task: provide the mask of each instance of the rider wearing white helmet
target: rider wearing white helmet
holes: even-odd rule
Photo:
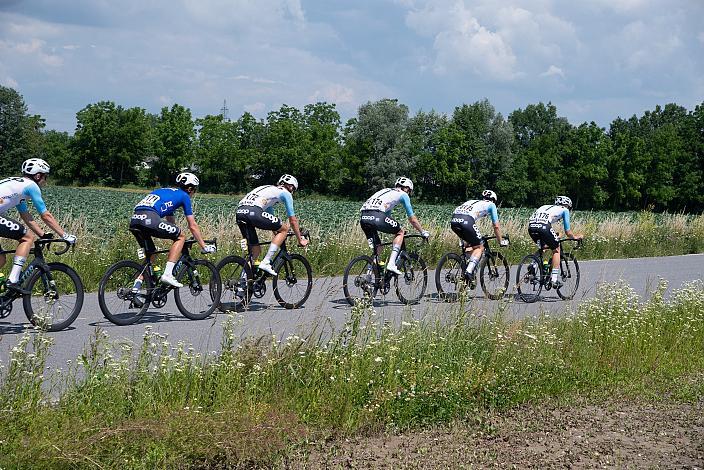
[[[31,200],[44,223],[56,233],[72,244],[76,242],[76,237],[64,231],[53,216],[47,209],[41,195],[40,187],[45,186],[50,169],[47,162],[39,158],[31,158],[23,162],[21,168],[22,176],[7,178],[0,181],[0,238],[7,238],[19,241],[13,261],[13,266],[8,279],[8,288],[22,292],[21,287],[17,285],[20,274],[35,238],[32,232],[41,238],[46,233],[32,217],[28,209],[26,200]],[[19,222],[5,215],[7,211],[16,206],[21,218],[31,230],[31,233]],[[0,269],[4,266],[6,259],[5,255],[0,255]]]
[[[548,248],[553,251],[552,260],[551,282],[556,289],[562,285],[559,279],[560,248],[559,239],[559,234],[552,228],[552,224],[562,221],[565,233],[569,238],[582,239],[583,235],[573,233],[570,226],[570,209],[572,209],[572,202],[570,198],[566,196],[557,196],[553,205],[544,205],[538,208],[530,217],[528,231],[533,241],[543,250]]]
[[[236,213],[236,221],[244,238],[246,239],[254,260],[261,254],[256,228],[274,231],[274,236],[265,256],[258,268],[274,276],[277,274],[271,266],[271,259],[285,240],[290,227],[292,228],[298,239],[298,245],[304,247],[309,241],[302,236],[297,218],[294,210],[292,194],[298,190],[298,181],[293,175],[285,174],[279,178],[277,186],[267,185],[257,187],[239,201]],[[283,222],[274,215],[273,206],[280,202],[284,204],[289,222]]]
[[[140,245],[149,253],[156,251],[152,237],[173,240],[173,244],[169,251],[166,265],[160,282],[176,287],[184,286],[174,278],[173,269],[181,254],[185,241],[185,235],[175,223],[175,218],[174,214],[177,209],[182,208],[190,231],[201,247],[201,253],[214,253],[217,248],[213,245],[206,245],[193,215],[191,199],[194,195],[199,184],[199,180],[195,174],[188,172],[183,172],[177,175],[175,187],[171,187],[156,189],[146,196],[135,206],[130,225],[130,229]],[[134,290],[138,291],[141,287],[141,278],[135,282]]]
[[[390,216],[394,207],[400,203],[404,206],[410,224],[427,239],[430,233],[423,229],[418,219],[414,214],[410,201],[410,195],[413,191],[413,183],[408,177],[400,177],[396,180],[395,187],[382,189],[373,194],[364,204],[361,209],[360,224],[367,238],[370,248],[376,249],[377,253],[381,254],[380,238],[378,232],[394,234],[392,249],[387,265],[387,270],[398,275],[402,274],[396,265],[396,260],[401,248],[405,231],[399,223]]]
[[[471,249],[471,253],[470,260],[466,269],[465,275],[469,281],[470,286],[474,286],[474,273],[484,251],[484,246],[482,242],[482,236],[476,224],[480,219],[488,215],[491,219],[495,235],[501,246],[508,246],[509,241],[502,238],[496,205],[497,200],[497,196],[495,192],[487,189],[482,192],[482,199],[475,199],[469,200],[454,209],[451,221],[451,229],[461,238],[465,250]]]

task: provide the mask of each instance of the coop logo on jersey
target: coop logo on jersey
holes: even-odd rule
[[[179,229],[175,226],[162,222],[161,222],[158,227],[166,231],[171,234],[175,234],[178,230]]]

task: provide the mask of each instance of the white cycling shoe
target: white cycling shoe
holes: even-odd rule
[[[386,268],[386,270],[393,273],[397,275],[402,275],[403,273],[399,270],[395,264],[388,264]]]
[[[167,275],[165,274],[160,277],[160,282],[171,286],[176,288],[180,288],[183,287],[183,284],[177,281],[173,276],[174,275]]]
[[[277,272],[275,271],[274,270],[270,263],[271,262],[262,261],[258,266],[258,268],[264,271],[273,276],[277,276]]]

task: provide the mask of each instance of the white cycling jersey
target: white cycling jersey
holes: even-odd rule
[[[394,207],[402,202],[409,218],[413,215],[413,210],[410,203],[410,198],[406,192],[397,188],[385,188],[374,193],[363,205],[361,210],[376,210],[388,213],[392,211]]]
[[[40,214],[44,213],[46,209],[45,205],[41,197],[41,191],[36,182],[24,177],[10,177],[0,181],[0,214],[3,214],[16,206],[21,213],[28,211],[26,200],[29,199],[34,203],[35,207]]]
[[[453,214],[459,214],[471,216],[476,221],[484,217],[488,214],[490,215],[492,222],[497,222],[498,218],[496,206],[492,201],[486,200],[469,200],[454,209]]]
[[[272,207],[279,202],[284,202],[288,216],[294,216],[293,201],[290,193],[286,189],[271,185],[265,185],[256,188],[250,192],[238,202],[238,207],[245,206],[255,206],[269,212],[273,211]]]
[[[567,208],[557,205],[543,205],[537,209],[531,216],[528,223],[546,223],[551,225],[562,220],[569,220],[569,212]]]

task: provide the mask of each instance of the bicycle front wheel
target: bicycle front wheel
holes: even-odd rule
[[[182,288],[176,289],[174,294],[177,307],[182,314],[189,319],[196,320],[204,319],[211,315],[218,306],[221,297],[222,287],[220,276],[216,267],[209,261],[200,259],[194,261],[191,266],[183,262],[183,267],[177,275],[177,279],[183,284]]]
[[[346,299],[351,306],[355,306],[358,301],[371,301],[375,296],[378,290],[378,272],[374,267],[374,262],[370,256],[361,255],[353,259],[348,265],[345,270],[343,280],[343,291]]]
[[[84,298],[84,291],[82,281],[74,269],[62,263],[48,263],[49,272],[37,268],[27,282],[26,287],[32,293],[23,297],[23,305],[27,317],[33,325],[37,325],[50,331],[58,331],[69,327],[80,313]]]
[[[439,299],[448,302],[453,302],[457,300],[461,294],[466,290],[467,286],[464,276],[464,270],[461,256],[455,253],[447,253],[439,261],[435,274],[435,281]]]
[[[416,253],[409,253],[401,258],[401,263],[396,265],[403,274],[395,277],[397,297],[405,304],[417,304],[423,296],[427,287],[427,268],[423,259]]]
[[[525,302],[532,303],[537,301],[540,297],[543,285],[542,261],[538,256],[532,255],[527,255],[521,261],[517,268],[516,277],[516,286],[519,297]]]
[[[576,258],[570,253],[566,252],[561,254],[560,265],[560,279],[563,285],[557,289],[558,296],[564,300],[571,300],[576,293],[579,285],[580,277],[579,266]]]
[[[248,280],[253,279],[253,275],[248,263],[242,257],[232,255],[224,258],[218,263],[217,268],[219,272],[223,288],[219,308],[223,312],[244,310],[248,304],[252,294],[251,286]]]
[[[144,292],[150,292],[152,287],[151,279],[142,265],[130,260],[124,260],[111,265],[100,281],[98,294],[99,306],[105,318],[116,325],[123,326],[135,323],[142,317],[149,307],[149,296]],[[141,274],[145,274],[141,288],[138,292],[133,289],[136,281]]]
[[[481,265],[480,276],[481,287],[488,299],[497,300],[502,298],[508,290],[510,279],[510,272],[508,264],[504,256],[500,253],[491,253],[490,256],[485,257],[485,262]]]
[[[299,308],[304,305],[311,292],[313,283],[311,266],[307,259],[300,254],[294,253],[289,255],[291,259],[285,259],[278,269],[277,276],[272,279],[273,292],[275,297],[281,306],[290,309]]]

